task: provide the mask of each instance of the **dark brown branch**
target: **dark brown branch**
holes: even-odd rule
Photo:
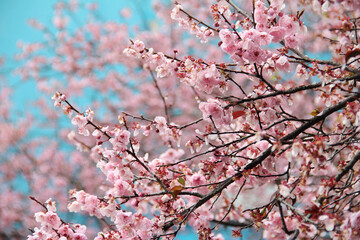
[[[283,225],[283,229],[286,234],[289,235],[293,234],[295,232],[294,230],[290,231],[288,229],[286,225],[283,213],[282,208],[280,201],[277,201],[277,206],[278,206],[281,219]]]
[[[306,85],[303,85],[286,90],[278,90],[277,92],[269,93],[271,94],[262,95],[252,98],[247,98],[232,102],[225,107],[228,107],[240,104],[247,102],[255,101],[261,99],[263,99],[280,95],[284,95],[291,94],[302,91],[314,89],[322,86],[324,84],[320,82],[318,83]],[[326,84],[325,85],[325,86],[331,84],[335,81],[346,81],[353,80],[357,78],[360,78],[360,74],[355,74],[357,75],[354,75],[338,79],[335,79]]]
[[[221,184],[220,184],[212,191],[201,199],[191,207],[183,211],[182,214],[188,216],[190,212],[194,211],[215,196],[220,193],[231,184],[243,176],[243,172],[254,168],[264,161],[266,158],[272,154],[272,146],[271,146],[263,152],[253,161],[245,166],[243,170],[228,178]],[[335,112],[345,107],[347,103],[355,101],[359,98],[359,94],[351,96],[347,98],[335,105],[327,109],[320,115],[314,117],[289,134],[280,139],[279,142],[282,143],[295,138],[304,131],[309,128],[313,125],[323,120],[330,115]],[[173,220],[163,227],[165,231],[174,225]]]
[[[341,178],[349,172],[360,158],[360,150],[353,158],[344,168],[335,178],[335,182],[336,180],[337,182],[341,180]]]

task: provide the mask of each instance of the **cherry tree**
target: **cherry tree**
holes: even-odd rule
[[[145,26],[145,30],[130,27],[126,24],[103,20],[96,10],[96,4],[82,4],[74,0],[56,4],[52,28],[31,19],[30,24],[44,33],[45,42],[19,45],[22,51],[17,57],[24,64],[15,71],[25,80],[34,80],[45,98],[36,102],[45,121],[39,123],[41,127],[54,130],[55,140],[46,136],[22,142],[36,119],[30,116],[15,124],[9,120],[10,89],[5,87],[0,94],[1,101],[9,103],[1,105],[1,130],[2,182],[9,183],[21,172],[29,186],[29,193],[21,193],[5,183],[1,195],[0,224],[3,236],[14,238],[28,235],[28,239],[112,239],[173,239],[187,226],[191,226],[201,239],[224,239],[219,230],[224,226],[232,228],[232,235],[237,238],[242,236],[242,230],[249,228],[259,231],[264,239],[360,239],[359,127],[360,109],[358,86],[360,51],[358,32],[360,21],[360,3],[356,0],[270,0],[236,1],[228,0],[206,1],[154,1],[154,10],[161,21]],[[88,214],[87,223],[78,223],[65,212]],[[76,13],[84,8],[90,13],[86,23],[77,22]],[[131,13],[127,9],[120,11],[123,19],[129,19]],[[16,223],[33,231],[16,230]]]

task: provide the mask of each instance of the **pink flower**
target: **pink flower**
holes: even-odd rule
[[[220,78],[220,74],[216,68],[216,67],[213,63],[211,66],[203,70],[198,73],[198,78],[196,84],[197,88],[209,94],[212,92],[214,87],[222,82]]]
[[[356,212],[354,212],[349,215],[350,222],[352,227],[360,226],[360,212],[358,211]]]
[[[55,212],[56,210],[56,203],[54,200],[53,202],[51,198],[49,199],[45,202],[46,204],[46,208],[49,210],[47,211]]]
[[[145,45],[142,41],[138,40],[137,39],[134,43],[133,48],[134,46],[134,50],[140,53],[144,51],[145,47]]]
[[[87,118],[80,114],[77,114],[71,121],[72,124],[78,126],[80,128],[81,128],[85,127],[88,122]]]
[[[137,221],[137,226],[136,231],[137,229],[137,236],[138,234],[141,239],[151,239],[154,229],[155,230],[153,225],[151,221],[149,219],[142,216],[138,216],[141,214],[134,214],[136,219],[141,219],[138,223]],[[151,229],[151,231],[148,230]]]
[[[157,77],[159,78],[163,78],[169,76],[171,74],[171,70],[172,68],[170,66],[169,62],[165,62],[167,63],[157,66],[155,70],[157,73]]]
[[[115,132],[115,136],[109,140],[112,143],[114,151],[115,150],[120,150],[120,151],[124,150],[129,142],[130,136],[130,132],[126,130],[118,129],[118,128],[113,132]]]
[[[87,239],[86,235],[85,235],[82,233],[76,233],[74,234],[72,239],[77,240],[86,240]]]
[[[236,37],[230,30],[226,29],[222,29],[219,33],[219,36],[222,42],[221,45],[222,50],[231,55],[235,53],[236,52],[238,48],[237,48],[236,44],[239,40],[236,41]]]
[[[54,100],[54,106],[56,107],[60,107],[62,103],[62,100],[63,102],[66,98],[66,96],[65,95],[58,92],[57,92],[53,95],[52,100]]]
[[[176,4],[174,8],[173,8],[171,13],[171,17],[173,20],[177,20],[181,19],[180,16],[180,10],[184,8],[179,4]]]
[[[260,26],[262,25],[266,25],[267,21],[267,14],[265,14],[266,9],[265,4],[263,1],[259,0],[255,2],[255,6],[254,17],[256,24]]]
[[[157,116],[157,118],[156,116],[154,120],[157,124],[156,127],[160,132],[164,131],[165,128],[167,128],[167,122],[165,118],[161,116]]]
[[[284,38],[285,34],[285,28],[279,26],[275,26],[271,28],[270,27],[269,34],[273,36],[272,41],[272,42],[277,43],[275,42],[279,42]]]
[[[146,126],[141,126],[141,128],[143,131],[143,135],[145,136],[149,136],[151,132],[151,125],[144,125]]]
[[[81,206],[79,202],[78,201],[74,201],[70,203],[69,203],[67,207],[70,212],[80,212],[81,210]]]
[[[193,174],[190,179],[190,181],[192,185],[192,186],[196,186],[205,184],[206,182],[205,176],[204,175],[197,172],[198,173]]]
[[[121,179],[117,179],[119,180],[116,180],[114,185],[116,192],[116,194],[117,196],[130,195],[132,191],[132,189],[131,185],[127,182]]]
[[[288,47],[293,48],[297,48],[299,45],[299,36],[298,38],[297,34],[293,34],[295,35],[292,35],[285,37],[285,45]]]
[[[124,54],[129,57],[132,56],[132,57],[136,56],[137,52],[133,49],[129,47],[127,49],[126,47],[123,51]]]
[[[281,56],[276,62],[276,66],[280,71],[284,71],[289,72],[290,70],[290,64],[287,57],[285,56]]]
[[[279,20],[279,26],[285,29],[285,36],[289,36],[299,31],[300,28],[298,22],[292,18],[287,15],[283,15]]]
[[[130,212],[123,211],[119,211],[116,216],[115,224],[120,226],[120,229],[127,225],[131,224],[132,223],[134,219],[132,213]]]
[[[87,195],[85,199],[85,203],[83,204],[82,209],[83,210],[89,213],[90,216],[94,216],[101,217],[100,212],[99,214],[99,209],[98,209],[100,201],[97,197],[98,196],[91,195]]]
[[[203,102],[199,104],[200,111],[201,110],[203,113],[203,118],[205,119],[210,117],[210,116],[214,118],[214,119],[218,119],[222,117],[223,113],[223,109],[216,103],[205,103]]]
[[[330,216],[327,215],[321,215],[320,217],[319,215],[319,220],[323,222],[325,225],[326,230],[328,231],[332,231],[334,228],[335,224],[335,220],[328,217]]]
[[[89,130],[84,127],[79,127],[78,129],[78,133],[81,135],[85,136],[89,136],[90,135]]]
[[[93,121],[94,112],[89,108],[86,110],[86,116],[87,120],[92,121]]]
[[[211,122],[210,116],[214,121],[216,125],[219,125],[230,124],[230,123],[232,119],[229,110],[226,110],[221,107],[221,103],[217,100],[213,99],[209,99],[208,102],[201,102],[199,105],[199,109],[202,111],[204,120]]]
[[[66,225],[62,225],[58,230],[58,232],[60,235],[71,239],[74,234],[74,233],[71,228],[70,226]]]
[[[247,39],[251,39],[254,43],[260,46],[262,46],[270,44],[273,38],[273,36],[266,32],[261,32],[255,29],[249,29],[251,30],[246,30],[242,35],[242,39],[247,40]]]
[[[132,14],[131,9],[129,8],[124,8],[120,11],[120,15],[125,18],[130,18]]]
[[[268,17],[269,15],[270,19],[272,19],[276,18],[283,8],[285,7],[284,0],[272,0],[270,4],[270,6],[267,12],[268,12]]]
[[[176,149],[170,148],[165,152],[160,155],[160,158],[163,159],[168,162],[171,163],[175,160],[180,159],[184,154],[184,150],[182,149]]]
[[[103,133],[97,129],[95,129],[92,134],[92,136],[99,138],[103,135]]]
[[[269,56],[269,55],[266,50],[264,50],[252,41],[250,40],[245,40],[243,46],[243,50],[245,50],[242,55],[242,57],[248,61],[250,63],[254,63],[261,64],[266,61]]]
[[[59,217],[56,213],[48,211],[44,216],[44,223],[49,226],[53,228],[58,229],[60,227],[61,223],[61,221]]]
[[[44,30],[45,28],[45,26],[36,19],[28,19],[27,21],[27,25],[28,24],[36,29],[40,30]]]

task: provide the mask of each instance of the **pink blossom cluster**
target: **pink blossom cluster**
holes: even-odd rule
[[[39,212],[35,213],[36,222],[40,223],[41,227],[39,228],[35,228],[33,233],[30,237],[30,234],[27,239],[33,240],[38,239],[42,240],[43,239],[57,239],[62,240],[69,239],[84,240],[88,239],[85,234],[86,230],[86,226],[78,224],[69,225],[63,222],[60,218],[56,212],[56,203],[49,198],[46,202],[46,211]]]
[[[74,212],[84,211],[99,218],[107,217],[114,222],[117,230],[115,236],[117,235],[119,239],[123,238],[128,239],[132,239],[136,237],[143,239],[150,239],[158,231],[155,227],[157,223],[155,223],[141,214],[137,213],[133,214],[132,212],[121,210],[121,208],[116,202],[114,198],[107,199],[101,200],[96,196],[88,194],[83,191],[74,191],[70,194],[73,200],[68,207],[69,211]],[[109,234],[113,235],[110,233],[101,233],[101,231],[95,239],[103,239],[102,236]]]
[[[151,69],[155,69],[158,78],[168,77],[175,74],[183,81],[190,85],[195,87],[204,92],[210,94],[216,86],[221,89],[225,88],[225,83],[222,77],[215,64],[211,64],[210,66],[206,66],[201,59],[195,60],[191,58],[187,58],[183,61],[175,61],[169,57],[160,52],[154,54],[152,49],[146,50],[143,42],[136,40],[134,43],[124,50],[124,53],[128,56],[133,56],[143,60]]]
[[[159,78],[163,78],[173,74],[175,66],[174,60],[167,58],[162,52],[154,53],[154,50],[150,48],[151,49],[145,49],[145,47],[144,43],[139,40],[137,40],[129,47],[124,49],[123,53],[127,56],[132,56],[137,57],[142,59],[146,62],[148,66],[144,66],[145,68],[150,67],[150,69],[154,68],[157,74],[158,79]]]
[[[177,72],[177,76],[184,82],[190,85],[190,86],[194,86],[198,89],[208,94],[213,92],[214,88],[218,88],[222,90],[226,89],[226,84],[222,76],[218,70],[215,64],[211,64],[210,66],[204,66],[200,59],[196,60],[190,58],[186,58],[184,62],[179,62],[176,70]]]
[[[214,36],[214,31],[208,27],[204,26],[199,26],[199,24],[190,17],[180,10],[184,9],[183,8],[180,4],[176,4],[171,13],[171,18],[176,21],[177,21],[180,26],[185,29],[190,33],[194,35],[201,40],[202,44],[208,42],[208,38]]]

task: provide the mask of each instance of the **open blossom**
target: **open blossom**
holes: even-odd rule
[[[244,51],[243,52],[242,57],[248,61],[250,63],[255,63],[260,64],[264,63],[268,59],[270,54],[269,54],[267,50],[263,49],[257,44],[255,43],[251,40],[245,40],[242,46]]]
[[[88,213],[89,215],[98,217],[99,218],[101,217],[100,208],[99,210],[100,202],[100,201],[97,196],[89,194],[81,190],[82,191],[75,191],[71,190],[70,194],[73,198],[72,202],[68,204],[68,207],[69,211],[75,212],[84,211]]]
[[[273,38],[272,39],[272,42],[277,43],[275,42],[280,42],[285,36],[285,28],[284,28],[280,26],[275,26],[271,27],[268,31],[269,33]]]
[[[216,68],[216,67],[213,63],[210,67],[206,68],[198,73],[198,76],[196,84],[197,88],[198,88],[209,94],[213,91],[214,87],[220,84],[222,81],[220,77],[220,74]]]
[[[286,46],[290,47],[291,48],[296,48],[300,45],[299,44],[300,39],[298,35],[300,34],[293,34],[295,35],[290,35],[284,38]]]
[[[87,240],[88,239],[85,234],[81,233],[76,233],[73,235],[73,239],[76,240]]]
[[[184,9],[183,8],[180,4],[175,4],[175,6],[172,10],[171,14],[171,18],[175,20],[179,20],[180,16],[179,18],[180,10]]]
[[[161,132],[159,133],[165,132],[167,128],[167,122],[165,118],[161,116],[156,116],[154,120],[157,124],[156,123],[156,128]]]
[[[289,72],[290,70],[290,64],[287,57],[283,56],[281,56],[276,62],[276,66],[280,71],[284,71]]]
[[[90,134],[89,130],[85,128],[88,123],[88,121],[87,117],[86,117],[81,114],[77,114],[72,120],[72,124],[78,126],[78,133],[85,136],[89,136]]]
[[[240,40],[236,34],[227,29],[223,29],[219,31],[219,36],[221,40],[221,44],[220,46],[223,51],[229,54],[232,60],[240,65],[244,65],[244,59],[242,58],[243,50],[242,46],[244,42]]]
[[[232,119],[230,112],[228,109],[224,109],[219,101],[214,99],[209,99],[208,102],[202,102],[199,104],[199,108],[202,112],[203,114],[203,118],[207,121],[211,122],[210,116],[212,118],[216,125],[220,125],[230,124],[230,123]]]
[[[137,53],[135,50],[129,47],[127,49],[126,47],[123,51],[124,54],[129,57],[132,56],[134,56],[135,57]]]
[[[115,222],[119,225],[130,225],[128,224],[132,223],[133,219],[133,214],[130,212],[123,211],[119,211],[117,214]]]
[[[121,179],[117,179],[114,185],[114,191],[115,189],[114,195],[117,196],[124,196],[131,195],[132,193],[132,189],[131,185],[127,182]]]
[[[87,118],[81,114],[78,114],[74,117],[73,118],[71,122],[72,124],[78,126],[80,128],[82,128],[86,126],[88,122]]]
[[[298,22],[291,17],[287,15],[283,15],[279,20],[279,26],[284,28],[285,30],[285,36],[289,36],[299,31],[300,28]]]
[[[191,176],[190,182],[192,183],[192,186],[196,186],[205,184],[206,182],[205,176],[204,175],[199,173],[195,173],[195,174]]]
[[[144,51],[145,47],[145,45],[142,41],[138,40],[136,40],[133,45],[134,49],[135,50],[137,50],[135,51],[142,53],[140,52]]]
[[[89,107],[86,111],[86,119],[89,121],[93,121],[94,114],[94,110],[93,112]]]
[[[114,131],[114,137],[109,140],[112,143],[113,147],[114,150],[118,150],[120,151],[124,150],[124,147],[125,149],[128,143],[129,145],[130,133],[130,132],[126,130],[116,128]]]
[[[328,215],[321,215],[319,218],[319,220],[323,222],[325,225],[326,230],[328,231],[332,231],[335,225],[335,219],[331,219]]]
[[[68,225],[63,225],[58,229],[58,233],[62,236],[69,238],[72,238],[74,234],[74,233],[70,226]]]
[[[261,32],[255,29],[251,29],[243,32],[241,36],[243,40],[250,39],[254,42],[254,43],[260,45],[258,46],[262,46],[270,44],[272,42],[273,36],[266,32]]]
[[[221,46],[222,50],[231,55],[235,53],[237,50],[237,46],[236,44],[239,40],[235,34],[228,29],[221,29],[219,33],[219,36],[222,42],[221,41]]]
[[[58,92],[54,92],[56,93],[52,96],[52,100],[54,100],[54,106],[59,107],[61,106],[62,102],[66,100],[66,95]]]
[[[43,212],[39,212],[35,213],[35,217],[36,221],[44,225],[48,226],[52,228],[57,229],[60,227],[61,223],[61,221],[59,217],[56,213],[49,211],[45,213]]]
[[[254,15],[254,19],[257,24],[257,28],[260,29],[264,27],[266,25],[267,21],[267,14],[265,14],[265,12],[267,9],[264,2],[260,0],[259,0],[255,2],[254,10],[255,8]]]
[[[164,64],[157,66],[155,70],[157,73],[157,77],[159,78],[163,78],[169,76],[170,76],[173,71],[173,65],[174,65],[171,61],[167,59]]]

